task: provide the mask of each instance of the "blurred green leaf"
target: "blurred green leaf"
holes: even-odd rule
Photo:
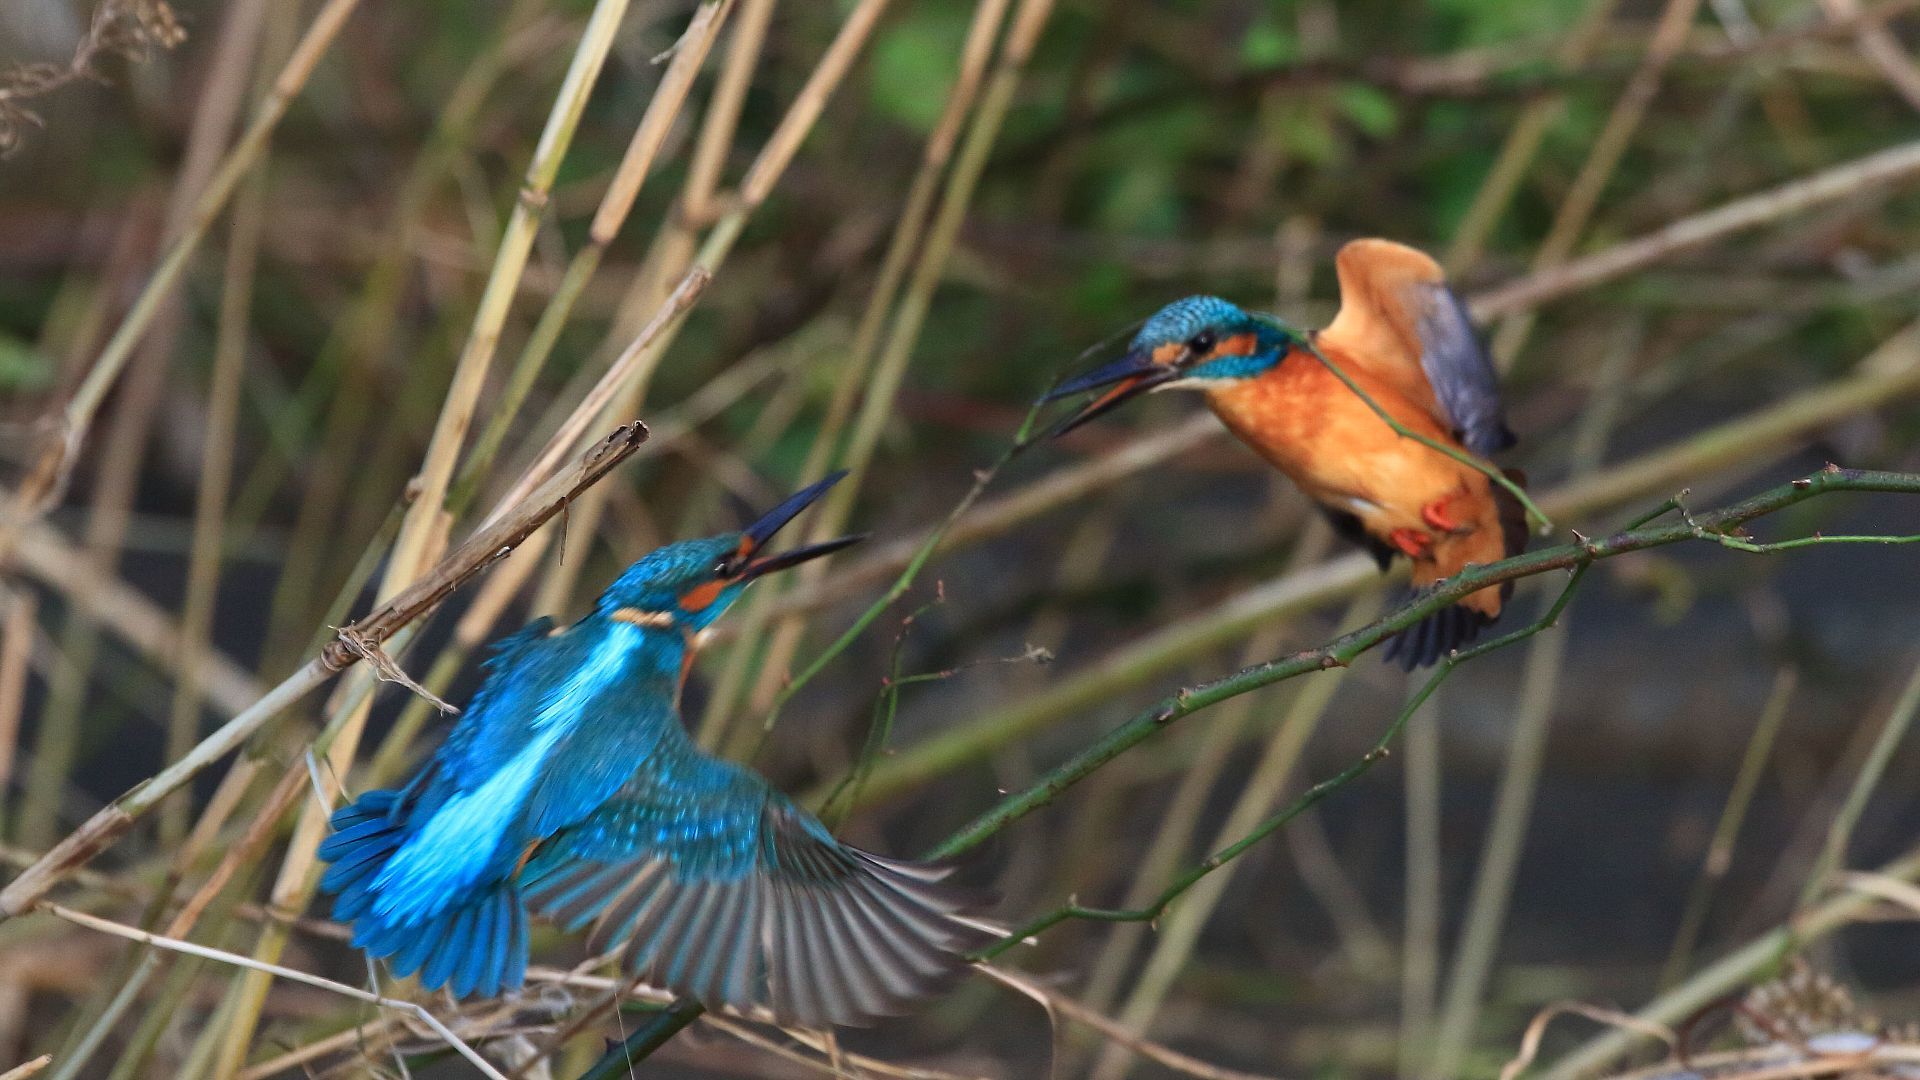
[[[10,336],[0,336],[0,390],[12,392],[30,392],[44,389],[53,383],[54,367],[50,359],[35,349],[26,341]]]
[[[940,114],[956,73],[957,62],[964,43],[967,25],[964,9],[928,10],[921,17],[896,23],[879,36],[874,43],[869,84],[872,102],[879,111],[919,132],[929,131]]]
[[[1241,58],[1249,68],[1272,68],[1294,61],[1299,55],[1298,39],[1279,23],[1278,7],[1265,11],[1262,18],[1247,29],[1241,43]]]
[[[1386,93],[1369,84],[1352,83],[1341,87],[1336,94],[1336,100],[1342,113],[1358,128],[1367,135],[1381,139],[1391,134],[1398,128],[1399,112],[1392,100]]]

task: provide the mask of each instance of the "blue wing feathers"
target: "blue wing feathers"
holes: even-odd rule
[[[867,1022],[944,985],[965,969],[963,954],[986,938],[961,916],[973,901],[944,883],[945,867],[890,862],[842,845],[814,819],[750,771],[700,752],[682,727],[672,698],[680,664],[678,651],[636,647],[632,625],[582,625],[550,636],[551,621],[538,620],[496,647],[488,678],[431,763],[400,791],[371,792],[333,816],[334,833],[320,846],[336,917],[354,924],[354,942],[402,976],[417,972],[425,988],[488,996],[522,984],[528,957],[528,905],[575,929],[594,922],[596,936],[620,946],[633,976],[704,1003],[811,1025]]]
[[[543,850],[538,869],[530,871],[527,898],[532,907],[573,926],[596,919],[603,939],[620,946],[635,978],[713,1006],[728,1006],[808,1025],[868,1022],[947,984],[965,967],[962,955],[990,938],[959,917],[974,901],[944,882],[949,868],[884,860],[838,843],[816,820],[768,788],[713,786],[705,800],[662,794],[657,778],[635,777],[618,797]]]
[[[413,820],[393,814],[402,803],[399,791],[375,791],[336,812],[331,819],[337,830],[317,850],[331,864],[321,881],[321,889],[336,896],[333,917],[354,924],[354,943],[375,957],[386,957],[397,976],[421,971],[423,985],[430,989],[452,982],[458,997],[478,988],[491,995],[504,986],[519,986],[525,963],[525,934],[518,934],[518,955],[512,949],[516,910],[523,906],[516,885],[503,880],[460,903],[447,905],[427,918],[409,921],[382,916],[375,904],[380,871],[413,834]]]

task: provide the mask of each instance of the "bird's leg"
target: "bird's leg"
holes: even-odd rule
[[[1417,560],[1424,560],[1432,557],[1433,536],[1420,530],[1409,528],[1395,528],[1389,535],[1388,540],[1391,545],[1410,558]]]
[[[1472,531],[1472,527],[1459,523],[1449,514],[1447,506],[1449,500],[1443,498],[1424,505],[1420,511],[1422,519],[1428,526],[1439,532],[1451,535],[1465,534]]]

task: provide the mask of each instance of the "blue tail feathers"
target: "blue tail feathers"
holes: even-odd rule
[[[379,871],[412,834],[408,821],[395,815],[401,792],[373,791],[334,813],[331,822],[334,832],[318,849],[319,857],[331,864],[321,882],[321,889],[336,896],[333,918],[354,925],[353,943],[375,957],[386,957],[395,976],[419,973],[422,986],[430,990],[446,985],[455,997],[493,996],[523,984],[529,946],[526,911],[516,883],[509,879],[475,891],[464,902],[445,907],[426,919],[393,923],[374,910]]]

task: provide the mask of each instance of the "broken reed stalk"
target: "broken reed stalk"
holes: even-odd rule
[[[159,801],[240,744],[267,721],[342,670],[368,655],[379,655],[380,644],[430,610],[517,545],[635,451],[647,438],[646,426],[636,421],[621,427],[595,445],[570,468],[557,475],[492,524],[481,529],[408,588],[340,631],[315,657],[226,724],[196,745],[194,751],[110,803],[0,890],[0,921],[24,913],[51,888],[112,844]]]
[[[381,600],[396,595],[425,572],[450,523],[444,503],[507,318],[517,294],[554,183],[586,107],[587,100],[612,48],[630,0],[596,0],[536,143],[494,257],[489,275],[411,488],[413,497],[393,544],[379,591]],[[314,853],[323,837],[330,808],[307,804],[285,854],[270,897],[278,907],[303,908],[315,883]],[[244,972],[234,985],[238,998],[228,1018],[214,1074],[223,1080],[239,1072],[270,982],[261,972]],[[371,693],[361,693],[328,723],[327,762],[342,778],[350,772],[371,705]],[[268,926],[254,950],[256,959],[275,961],[285,940],[284,929]],[[373,671],[392,665],[379,659],[375,650]]]

